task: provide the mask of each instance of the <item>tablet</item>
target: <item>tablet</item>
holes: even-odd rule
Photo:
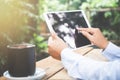
[[[47,23],[48,28],[50,32],[54,32],[57,33],[58,36],[62,39],[72,48],[80,47],[86,45],[90,44],[90,41],[85,37],[78,31],[77,30],[76,28],[78,27],[82,27],[86,28],[91,27],[86,17],[84,12],[82,11],[84,10],[76,10],[72,11],[60,11],[52,12],[48,12],[44,14],[46,23]]]

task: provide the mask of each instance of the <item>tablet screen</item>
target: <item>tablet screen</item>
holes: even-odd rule
[[[55,31],[60,38],[62,39],[72,48],[80,47],[85,45],[90,44],[90,41],[86,38],[80,33],[78,32],[76,28],[79,27],[86,27],[84,28],[90,27],[90,24],[89,24],[87,19],[84,13],[82,13],[84,12],[80,10],[78,11],[66,11],[54,12],[50,12],[45,14],[45,19],[47,23],[48,29],[49,27],[50,32],[53,31]]]

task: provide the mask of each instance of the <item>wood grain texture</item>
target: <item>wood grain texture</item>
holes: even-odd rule
[[[42,80],[72,80],[72,78],[68,75],[66,70],[64,68],[61,62],[61,61],[55,59],[51,57],[47,57],[47,58],[41,60],[37,62],[36,61],[36,66],[37,68],[41,68],[45,70],[46,72],[46,74]],[[86,57],[88,57],[95,60],[100,61],[109,61],[101,54],[102,50],[103,49],[100,49],[92,45],[86,45],[88,46],[81,47],[74,50],[74,52],[75,52]],[[0,80],[7,80],[3,77],[0,77]]]
[[[49,57],[44,59],[40,61],[39,60],[36,64],[36,67],[44,69],[46,72],[46,74],[44,78],[43,79],[43,80],[47,80],[54,75],[63,69],[62,63],[58,60],[55,59],[51,57]]]

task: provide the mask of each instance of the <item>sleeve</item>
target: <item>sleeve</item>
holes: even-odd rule
[[[70,49],[66,48],[68,49],[64,49],[61,54],[61,60],[65,68],[66,69],[67,69],[68,74],[73,78],[79,80],[119,80],[120,78],[120,73],[119,75],[120,69],[120,61],[117,61],[105,62],[96,61],[89,58],[83,56],[74,52]]]
[[[107,47],[102,53],[103,55],[111,61],[112,60],[120,60],[120,47],[119,47],[114,44],[110,42],[109,43]]]

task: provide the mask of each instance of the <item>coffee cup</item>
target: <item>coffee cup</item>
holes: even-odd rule
[[[9,45],[7,46],[8,52],[8,71],[10,75],[10,76],[17,77],[26,77],[32,75],[34,75],[36,66],[35,63],[35,45],[31,44],[27,44],[25,43],[23,44],[19,44]]]

